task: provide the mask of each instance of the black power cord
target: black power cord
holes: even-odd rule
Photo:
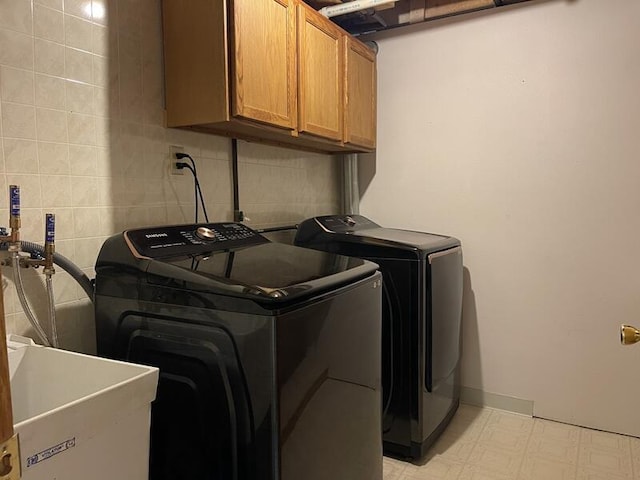
[[[175,153],[176,159],[181,160],[188,157],[192,165],[184,162],[176,162],[176,168],[181,169],[186,168],[190,170],[194,178],[194,186],[195,208],[195,222],[198,223],[198,219],[199,211],[198,204],[201,204],[206,223],[209,222],[208,216],[201,188],[199,182],[195,162],[191,156],[185,153],[179,153]]]

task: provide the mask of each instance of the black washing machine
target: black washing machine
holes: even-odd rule
[[[383,446],[385,454],[410,459],[420,459],[450,421],[459,404],[459,377],[460,337],[463,283],[461,246],[459,240],[452,237],[419,232],[385,228],[360,215],[316,217],[306,220],[299,225],[295,240],[298,245],[328,252],[368,259],[377,263],[383,275],[383,334],[382,339],[383,423]]]
[[[129,230],[106,240],[97,258],[95,305],[98,353],[102,356],[157,366],[161,370],[157,398],[152,405],[150,479],[155,480],[382,480],[380,339],[381,335],[381,277],[376,264],[363,260],[271,242],[240,223],[214,223]]]

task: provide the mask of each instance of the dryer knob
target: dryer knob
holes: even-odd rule
[[[356,225],[356,221],[351,217],[350,216],[346,216],[344,220],[347,225],[351,227],[355,226]]]
[[[212,241],[216,239],[216,235],[214,231],[209,228],[205,227],[199,227],[196,231],[196,236],[203,240]]]

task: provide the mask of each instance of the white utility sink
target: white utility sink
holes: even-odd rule
[[[14,421],[14,426],[19,439],[23,480],[112,480],[116,478],[131,480],[148,480],[150,409],[156,393],[158,372],[156,368],[115,361],[36,345],[20,337],[8,336],[8,350]]]

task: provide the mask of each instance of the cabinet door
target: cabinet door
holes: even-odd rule
[[[296,121],[296,64],[295,7],[294,0],[232,0],[233,34],[231,51],[232,115],[294,130]]]
[[[299,131],[338,141],[342,141],[343,131],[343,73],[344,69],[343,54],[345,34],[331,21],[302,5],[298,5],[298,53],[299,71],[298,86],[299,120],[298,125]]]
[[[345,88],[345,143],[370,148],[375,148],[376,142],[376,64],[375,53],[358,41],[352,38],[347,38],[346,45]]]

